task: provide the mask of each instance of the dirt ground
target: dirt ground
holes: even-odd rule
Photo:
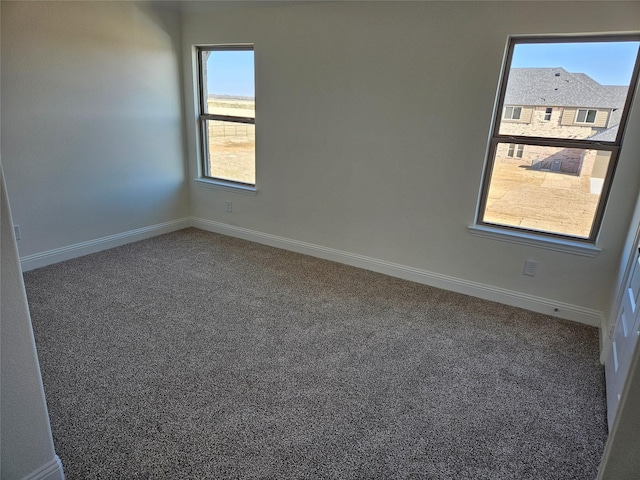
[[[250,184],[255,184],[255,126],[248,124],[235,124],[231,122],[211,121],[209,125],[209,175],[218,178]]]
[[[255,125],[222,121],[208,121],[209,135],[209,175],[218,178],[255,185]],[[255,102],[250,100],[230,98],[213,98],[208,98],[208,112],[215,114],[255,118]]]
[[[495,163],[484,220],[487,222],[512,226],[519,226],[541,231],[560,233],[581,237],[588,237],[600,195],[590,193],[590,178],[586,176],[580,177],[555,172],[531,170],[521,165],[506,163]]]

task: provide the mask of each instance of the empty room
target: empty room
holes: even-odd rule
[[[172,478],[491,479],[640,479],[640,308],[640,91],[640,1],[605,1],[0,1],[0,142],[2,190],[0,477],[5,480]]]

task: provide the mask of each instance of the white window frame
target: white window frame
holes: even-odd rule
[[[547,107],[545,108],[544,121],[550,121],[552,116],[553,110],[553,108],[551,107]]]
[[[598,111],[597,109],[593,109],[581,108],[582,109],[577,109],[576,114],[575,121],[574,123],[578,124],[582,124],[591,125],[596,123],[596,120]],[[593,117],[593,121],[588,121],[589,113],[590,112],[594,112]],[[584,115],[584,120],[582,121],[579,120],[580,114],[581,112],[585,112]]]
[[[507,153],[507,157],[512,158],[522,158],[523,156],[524,145],[518,144],[509,144],[508,146]]]
[[[640,55],[636,60],[621,121],[614,141],[596,141],[588,139],[578,139],[499,134],[501,121],[505,119],[506,109],[504,101],[513,52],[516,45],[523,43],[547,43],[609,41],[640,41],[640,33],[630,34],[581,35],[577,36],[512,36],[508,38],[506,56],[502,71],[495,112],[501,112],[500,116],[494,113],[476,215],[475,223],[469,229],[471,234],[515,243],[520,243],[579,255],[594,256],[600,252],[596,245],[615,170],[630,109],[637,88],[640,65]],[[513,143],[527,145],[609,151],[611,154],[608,169],[589,235],[587,238],[552,232],[547,232],[489,222],[483,220],[498,144]]]
[[[204,95],[205,89],[203,84],[204,80],[204,71],[202,63],[202,52],[207,51],[248,51],[255,52],[253,44],[229,44],[225,45],[203,45],[195,46],[197,81],[199,137],[200,135],[199,148],[200,154],[199,169],[200,173],[197,181],[207,186],[220,187],[252,194],[256,193],[256,183],[247,183],[207,175],[209,160],[207,120],[221,120],[227,122],[233,122],[241,124],[248,124],[255,125],[255,118],[238,116],[223,115],[207,113],[205,108],[206,102]]]
[[[507,105],[509,106],[504,106],[503,119],[506,120],[520,120],[522,116],[522,114],[523,106],[511,105]],[[510,115],[506,115],[510,108],[510,111],[511,109]],[[516,118],[514,115],[517,110],[518,114]]]

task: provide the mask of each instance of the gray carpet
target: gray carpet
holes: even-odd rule
[[[25,273],[26,284],[56,447],[69,479],[258,479],[595,479],[606,437],[603,370],[598,361],[598,333],[596,329],[318,259],[194,229],[188,229]]]

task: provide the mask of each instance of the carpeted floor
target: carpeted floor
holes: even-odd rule
[[[603,370],[598,361],[598,333],[596,329],[318,259],[194,229],[189,229],[25,273],[25,278],[56,448],[69,479],[299,479],[595,479],[606,436]]]

